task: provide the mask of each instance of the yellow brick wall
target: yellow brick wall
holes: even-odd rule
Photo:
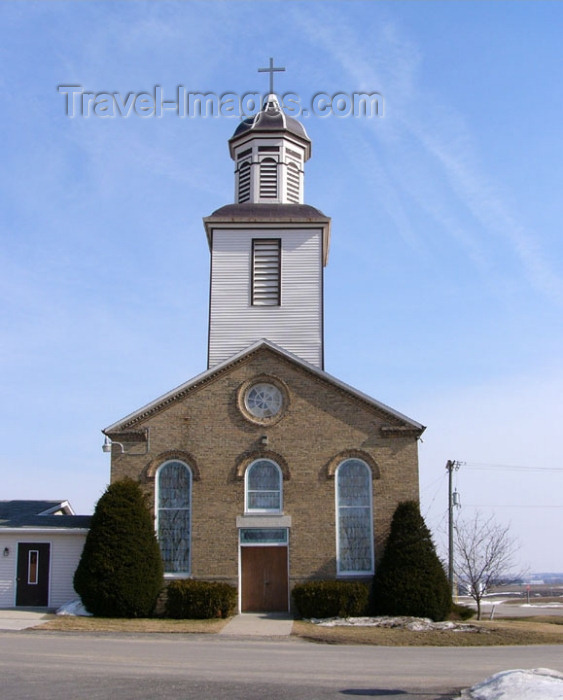
[[[382,425],[401,425],[399,421],[265,348],[179,399],[130,427],[134,430],[149,429],[149,448],[125,443],[126,454],[112,453],[112,481],[128,476],[139,480],[154,499],[154,469],[160,462],[174,454],[188,455],[196,474],[192,489],[192,574],[195,578],[226,580],[236,584],[238,579],[238,535],[235,518],[244,514],[244,466],[254,457],[280,455],[289,471],[283,485],[283,513],[291,517],[289,565],[291,584],[315,577],[336,577],[335,488],[333,474],[337,456],[349,452],[365,456],[379,476],[373,480],[373,504],[376,559],[381,556],[393,513],[398,502],[418,498],[417,438],[413,433],[389,435],[380,431]],[[259,375],[272,376],[285,387],[288,405],[281,419],[271,425],[258,425],[245,418],[238,406],[239,393],[246,382]],[[262,436],[267,436],[267,447],[261,444]]]

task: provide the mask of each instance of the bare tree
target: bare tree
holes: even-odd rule
[[[486,518],[477,511],[473,520],[465,522],[460,521],[456,524],[454,545],[456,557],[456,570],[459,578],[463,580],[469,587],[469,593],[476,603],[477,607],[477,618],[481,620],[481,603],[482,599],[498,581],[501,576],[507,574],[514,564],[514,556],[518,548],[515,540],[510,536],[509,527],[498,524],[492,516]]]

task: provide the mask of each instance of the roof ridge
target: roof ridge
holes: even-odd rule
[[[256,341],[232,356],[181,384],[102,430],[105,435],[129,429],[135,424],[162,410],[168,405],[180,399],[188,393],[201,385],[206,384],[235,365],[263,348],[268,348],[290,361],[305,369],[319,378],[354,396],[363,402],[399,420],[410,424],[411,428],[421,432],[425,431],[425,426],[340,380],[272,342],[265,338]]]

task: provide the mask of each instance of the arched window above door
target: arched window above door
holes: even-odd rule
[[[282,490],[283,478],[281,469],[274,461],[267,459],[258,459],[249,465],[245,473],[245,513],[280,513],[282,509]]]

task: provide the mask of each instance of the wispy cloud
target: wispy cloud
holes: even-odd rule
[[[371,158],[355,159],[355,167],[361,169],[361,176],[374,180],[382,193],[381,201],[404,238],[412,240],[413,230],[404,204],[407,198],[421,208],[434,220],[442,234],[454,239],[478,268],[487,273],[496,265],[491,248],[492,240],[504,247],[504,254],[518,262],[522,274],[531,286],[555,303],[563,306],[563,280],[547,258],[537,233],[522,223],[519,209],[493,180],[479,156],[479,146],[464,118],[449,105],[446,96],[422,94],[417,80],[421,51],[396,24],[385,17],[383,10],[360,34],[339,6],[324,6],[312,10],[309,6],[297,5],[292,7],[291,17],[313,44],[321,48],[347,75],[351,83],[358,88],[380,89],[386,97],[388,123],[382,128],[380,121],[361,120],[367,134],[364,148]],[[376,165],[385,157],[385,167]]]
[[[515,256],[519,259],[523,270],[530,283],[559,304],[563,305],[563,281],[552,268],[541,249],[538,237],[518,223],[518,212],[510,210],[506,202],[486,173],[471,161],[474,160],[473,154],[460,144],[454,145],[445,142],[421,126],[410,123],[409,126],[427,151],[442,165],[451,187],[474,217],[488,232],[501,238],[507,243]]]

